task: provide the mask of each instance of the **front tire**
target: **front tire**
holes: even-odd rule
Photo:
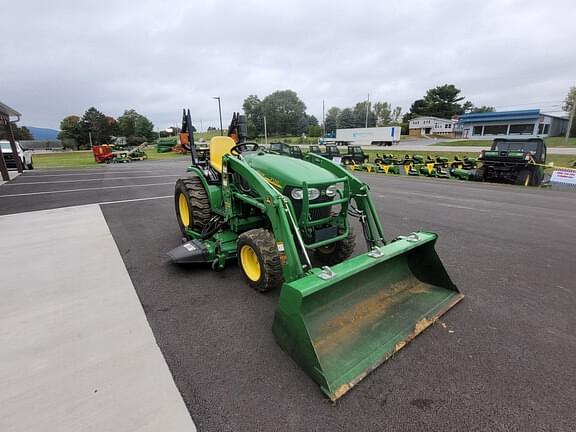
[[[329,266],[337,264],[347,259],[353,254],[356,244],[356,237],[352,228],[350,227],[348,236],[344,239],[323,247],[318,248],[314,250],[314,255],[323,265],[327,265]]]
[[[283,278],[280,258],[275,239],[272,233],[266,229],[253,229],[242,234],[238,237],[237,248],[237,253],[239,265],[242,273],[246,281],[250,287],[260,292],[266,292],[279,288],[282,284]]]

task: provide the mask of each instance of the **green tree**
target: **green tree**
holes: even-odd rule
[[[326,133],[334,133],[338,126],[338,119],[341,113],[341,109],[337,107],[331,107],[327,112],[325,119],[325,125]]]
[[[105,115],[94,107],[90,107],[84,114],[80,122],[80,127],[84,138],[84,142],[89,143],[91,135],[92,145],[99,145],[109,143],[114,131],[114,125],[110,120],[111,118]]]
[[[380,127],[382,126],[386,126],[392,122],[392,112],[391,105],[387,102],[376,102],[373,106],[373,111],[376,118],[376,126]]]
[[[149,119],[135,111],[134,109],[124,111],[123,115],[118,118],[117,123],[117,130],[119,135],[126,137],[128,142],[135,144],[146,140],[150,141],[155,138],[154,127],[153,123]]]
[[[352,109],[350,108],[344,108],[340,113],[338,117],[338,128],[343,129],[352,128],[356,127],[356,125],[354,113]]]
[[[85,139],[84,132],[82,129],[80,121],[81,121],[80,117],[76,115],[71,115],[64,118],[60,123],[60,132],[57,138],[62,140],[66,148],[71,148],[77,150],[79,149],[81,145],[85,145],[89,143]]]
[[[12,131],[14,135],[14,139],[17,141],[28,140],[32,140],[34,139],[29,129],[25,126],[19,126],[12,122]],[[9,128],[0,125],[0,140],[10,140],[10,133],[7,129]]]
[[[427,115],[426,112],[427,107],[424,99],[416,99],[412,104],[409,110],[403,117],[403,122],[409,122],[413,118],[418,116]]]
[[[261,102],[257,95],[250,95],[243,101],[243,107],[244,113],[246,117],[248,137],[255,138],[258,136],[263,134],[264,130]]]
[[[303,125],[306,125],[306,105],[302,102],[294,91],[290,90],[283,90],[274,92],[263,99],[260,105],[262,115],[266,117],[268,131],[270,135],[297,135],[301,133]]]
[[[399,105],[392,110],[391,117],[391,123],[389,124],[396,125],[400,124],[402,117],[402,109]]]
[[[473,106],[471,102],[460,103],[464,100],[464,96],[460,96],[461,90],[457,88],[452,84],[445,84],[428,90],[423,99],[416,100],[412,105],[409,112],[404,117],[404,121],[408,121],[417,116],[431,116],[443,118],[450,118],[462,114],[466,111],[472,109]]]
[[[314,125],[312,124],[308,126],[307,136],[312,137],[318,137],[322,136],[322,131],[323,133],[322,127],[318,125]]]
[[[356,104],[353,110],[354,124],[353,128],[364,128],[366,125],[366,119],[367,121],[367,127],[376,127],[376,117],[374,113],[370,108],[370,102],[364,101]]]

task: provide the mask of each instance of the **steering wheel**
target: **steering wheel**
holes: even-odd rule
[[[259,149],[260,147],[257,143],[247,142],[243,142],[245,143],[241,143],[234,146],[230,149],[230,153],[237,156],[244,152],[249,151],[255,151]]]

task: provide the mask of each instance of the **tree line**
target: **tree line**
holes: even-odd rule
[[[62,140],[66,148],[81,149],[90,148],[90,144],[95,145],[110,143],[114,137],[126,137],[128,145],[136,145],[155,139],[154,127],[153,123],[143,115],[138,113],[133,109],[125,110],[123,114],[116,119],[114,117],[106,115],[94,107],[90,107],[82,116],[74,115],[70,115],[64,118],[60,123],[60,131],[58,138]]]
[[[273,136],[297,136],[304,134],[313,137],[322,136],[324,126],[327,134],[334,133],[336,129],[353,128],[395,126],[401,126],[407,134],[408,124],[411,119],[418,116],[433,116],[447,119],[462,114],[472,112],[493,112],[495,107],[485,106],[476,107],[460,95],[461,91],[452,84],[444,84],[428,90],[423,97],[414,101],[408,112],[403,114],[401,106],[394,106],[386,101],[378,101],[374,103],[367,101],[358,102],[352,107],[342,107],[333,106],[328,109],[325,115],[324,124],[320,124],[315,116],[306,113],[306,106],[294,90],[282,90],[276,91],[262,99],[255,95],[250,95],[244,100],[243,107],[247,119],[248,135],[253,138],[264,135],[265,121],[268,135]]]

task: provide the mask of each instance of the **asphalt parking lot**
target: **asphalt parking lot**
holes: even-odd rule
[[[178,267],[170,264],[164,254],[180,242],[171,196],[174,182],[185,171],[186,161],[148,162],[111,166],[90,170],[30,171],[0,188],[0,214],[4,214],[101,202],[103,211],[159,345],[199,431],[280,430],[314,431],[453,430],[504,431],[571,431],[576,423],[576,375],[573,368],[576,361],[576,304],[574,275],[576,235],[576,197],[575,193],[463,182],[362,175],[370,185],[388,238],[420,229],[438,232],[437,250],[452,278],[466,296],[464,301],[334,404],[329,402],[315,385],[274,342],[271,326],[278,293],[259,294],[246,287],[233,263],[219,274],[207,267]]]

